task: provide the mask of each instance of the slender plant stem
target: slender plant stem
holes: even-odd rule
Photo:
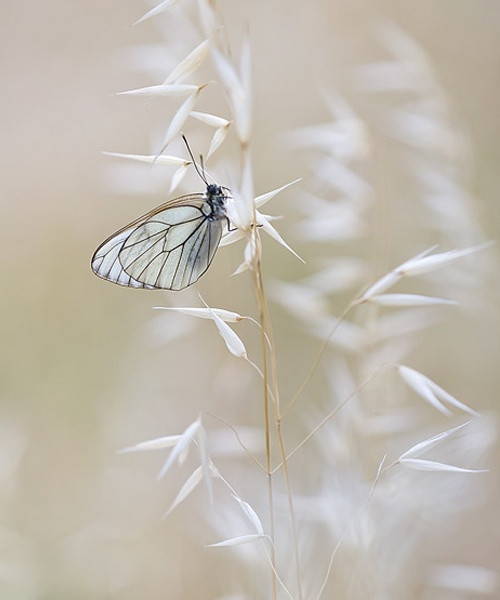
[[[289,412],[297,400],[302,394],[305,389],[310,382],[319,365],[322,358],[333,336],[344,319],[355,304],[352,301],[344,310],[338,318],[334,326],[322,343],[315,359],[306,377],[292,398],[290,402],[281,415],[283,417]]]
[[[211,418],[218,421],[233,432],[241,448],[262,472],[266,472],[266,468],[252,453],[245,445],[239,434],[237,429],[231,424],[227,421],[221,417],[217,415],[207,411],[203,411],[202,415],[206,415]]]
[[[370,382],[373,377],[383,369],[387,365],[382,365],[378,367],[352,392],[338,405],[323,418],[318,425],[315,426],[292,451],[288,452],[287,459],[288,460],[298,451],[332,418],[355,396]],[[274,467],[274,472],[276,472],[282,468],[282,464],[279,464]]]
[[[271,387],[273,391],[272,397],[274,410],[274,421],[287,495],[295,570],[297,593],[298,600],[302,600],[301,578],[295,515],[287,461],[286,450],[282,433],[277,378],[276,353],[270,317],[264,290],[260,257],[260,252],[257,251],[254,263],[254,275],[262,329],[265,333],[270,345],[269,359],[271,367]],[[254,229],[255,238],[260,250],[260,240],[258,240],[258,232]],[[269,410],[269,396],[266,391],[266,409]],[[268,476],[272,477],[273,471],[270,462]],[[263,340],[267,338],[263,335]],[[263,351],[265,345],[263,341]],[[267,365],[265,373],[267,374]]]
[[[265,429],[266,461],[266,471],[268,486],[269,520],[270,518],[270,536],[273,542],[271,549],[271,555],[270,557],[271,563],[272,598],[275,600],[277,596],[276,569],[276,554],[274,544],[275,535],[274,520],[274,509],[272,469],[271,436],[269,395],[268,382],[269,378],[268,367],[268,360],[266,338],[265,314],[261,300],[263,293],[257,273],[255,273],[255,279],[256,293],[259,310],[259,316],[261,335],[262,354],[263,366],[263,383],[264,405]],[[257,241],[257,235],[254,230],[252,233]]]
[[[261,281],[257,275],[260,270],[260,258],[261,254],[260,239],[256,227],[252,225],[250,241],[255,250],[251,272],[253,276],[257,303],[258,307],[262,356],[262,371],[264,408],[266,460],[266,473],[268,494],[269,524],[270,537],[272,542],[270,552],[271,580],[271,600],[277,600],[277,578],[275,541],[274,502],[272,458],[272,443],[270,413],[270,397],[272,393],[269,382],[268,351],[272,353],[272,347],[266,332],[266,317],[263,302],[262,304],[263,291],[260,285]],[[248,143],[240,142],[241,156],[241,167],[243,172],[250,161],[250,151]],[[253,214],[253,222],[256,223],[256,216],[255,207],[252,202]],[[276,402],[273,397],[272,402]]]

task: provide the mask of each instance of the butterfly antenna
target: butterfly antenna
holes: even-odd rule
[[[200,160],[201,168],[203,172],[205,177],[205,181],[207,181],[209,179],[215,184],[216,184],[216,180],[211,176],[210,175],[205,169],[203,156],[200,153]]]
[[[182,134],[182,137],[192,161],[197,173],[207,186],[208,186],[208,182],[206,178],[204,169],[203,165],[203,161],[201,161],[202,169],[203,170],[200,170],[187,140],[184,134]]]

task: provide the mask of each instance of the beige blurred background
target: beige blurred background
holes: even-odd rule
[[[154,83],[125,68],[126,49],[134,44],[160,40],[152,24],[128,28],[149,6],[137,0],[86,1],[50,0],[46,2],[3,0],[0,9],[0,58],[2,66],[0,180],[2,289],[0,311],[2,329],[0,435],[0,597],[8,599],[185,598],[214,598],[181,570],[207,540],[187,536],[180,520],[158,523],[181,479],[155,485],[154,478],[162,456],[117,456],[118,449],[141,440],[180,431],[202,406],[236,421],[240,420],[236,385],[229,380],[222,395],[220,379],[210,397],[203,388],[213,360],[226,361],[224,348],[205,331],[200,345],[189,335],[168,346],[156,339],[176,334],[167,330],[151,337],[152,306],[172,301],[166,295],[126,290],[104,283],[91,274],[88,261],[97,244],[119,226],[162,201],[160,197],[112,194],[105,180],[110,161],[100,151],[149,153],[152,130],[169,122],[157,104],[116,97],[114,92]],[[500,4],[495,0],[325,2],[232,2],[227,19],[235,23],[234,36],[245,29],[238,20],[248,21],[254,53],[257,108],[273,117],[257,126],[254,152],[260,192],[295,178],[301,165],[266,142],[285,129],[323,120],[325,111],[316,91],[318,82],[341,80],[345,69],[378,53],[369,28],[380,17],[390,17],[426,48],[471,148],[470,187],[478,199],[481,223],[489,239],[498,239],[500,225],[498,198],[500,55]],[[454,350],[457,360],[469,359],[464,390],[475,392],[475,408],[498,412],[499,318],[490,314],[478,323],[479,332],[455,331],[453,342],[465,341],[469,349]],[[248,286],[240,289],[225,277],[239,264],[241,249],[230,248],[213,268],[215,274],[199,287],[215,304],[251,310]],[[477,559],[492,567],[498,529],[498,497],[476,523],[480,536],[470,533]],[[185,363],[195,347],[207,359],[196,365],[199,380],[185,400]],[[201,582],[214,565],[205,553],[197,571]],[[267,69],[270,54],[281,66],[278,76]],[[498,300],[498,280],[485,292]],[[295,37],[301,37],[301,55],[295,55]],[[491,540],[483,540],[490,523]],[[497,457],[491,478],[500,464]]]

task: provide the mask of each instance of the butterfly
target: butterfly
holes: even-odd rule
[[[166,202],[117,231],[101,244],[91,259],[91,268],[96,275],[111,282],[128,287],[150,289],[181,290],[196,282],[207,270],[213,259],[221,239],[224,224],[230,225],[226,210],[227,188],[214,184],[209,184],[204,173],[204,168],[200,171],[193,157],[193,164],[206,186],[205,192],[185,195]]]

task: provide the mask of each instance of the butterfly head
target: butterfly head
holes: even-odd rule
[[[225,196],[221,187],[215,184],[208,184],[207,187],[206,191],[208,198],[212,198],[216,196]]]

